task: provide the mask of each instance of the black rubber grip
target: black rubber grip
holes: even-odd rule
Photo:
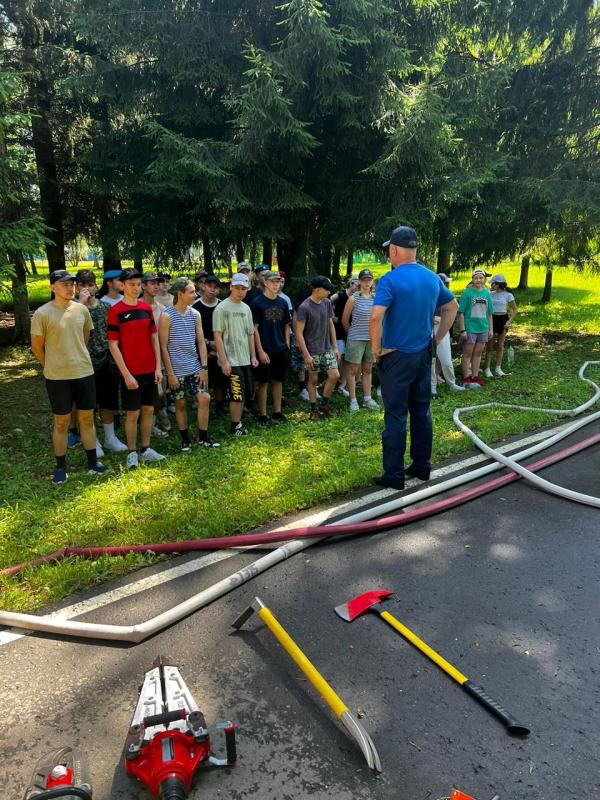
[[[144,728],[159,725],[164,725],[187,718],[187,712],[183,709],[179,709],[177,710],[163,713],[146,717],[143,721]]]
[[[160,800],[186,800],[187,794],[183,782],[177,778],[173,777],[169,777],[159,785],[159,796]]]
[[[232,765],[236,763],[237,757],[236,737],[235,726],[225,729],[225,737],[227,760],[228,764]]]
[[[490,712],[497,718],[498,718],[511,734],[519,736],[527,736],[531,730],[521,723],[487,694],[483,688],[468,680],[461,685],[465,691],[473,697]]]
[[[92,800],[92,796],[91,792],[81,787],[69,786],[64,786],[62,787],[58,787],[44,791],[38,794],[33,795],[32,800],[56,800],[68,797],[80,798],[80,800]]]

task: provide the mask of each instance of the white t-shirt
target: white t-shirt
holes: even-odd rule
[[[493,309],[493,314],[506,314],[509,302],[514,302],[514,296],[509,292],[505,290],[501,290],[499,291],[492,291],[491,293]]]
[[[123,299],[123,295],[121,293],[117,298],[113,299],[107,295],[102,296],[99,300],[109,307],[111,307],[115,305]]]

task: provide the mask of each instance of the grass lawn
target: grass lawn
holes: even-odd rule
[[[364,410],[351,415],[343,398],[336,399],[336,418],[316,424],[308,422],[306,406],[288,391],[288,425],[265,430],[253,426],[247,439],[230,440],[222,423],[211,424],[211,432],[223,441],[220,450],[179,454],[177,432],[155,446],[170,457],[164,466],[140,468],[136,473],[124,472],[124,456],[108,454],[104,462],[112,469],[108,477],[94,480],[86,475],[81,447],[68,452],[69,483],[53,488],[49,481],[53,465],[50,443],[51,416],[38,367],[26,349],[13,348],[0,351],[0,476],[0,568],[68,545],[102,545],[157,542],[243,532],[291,512],[367,485],[380,472],[382,413]],[[570,408],[590,397],[590,389],[576,377],[581,362],[600,358],[600,279],[561,270],[555,272],[554,301],[545,306],[538,305],[545,273],[532,266],[530,274],[531,289],[516,295],[521,313],[510,337],[517,356],[510,377],[491,382],[485,390],[466,395],[441,391],[441,397],[431,406],[434,419],[434,463],[470,449],[469,442],[455,430],[451,417],[454,408],[468,403],[493,401]],[[151,562],[153,557],[134,557],[72,562],[30,570],[15,579],[0,578],[0,603],[4,609],[29,611],[81,589]],[[545,414],[489,411],[471,416],[472,426],[490,442],[546,424],[552,420]],[[517,282],[518,265],[504,264],[497,266],[513,284]],[[468,275],[460,275],[452,284],[458,293],[467,282]],[[600,382],[600,367],[589,369],[589,376]]]

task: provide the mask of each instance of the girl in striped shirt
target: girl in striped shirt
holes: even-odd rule
[[[374,360],[371,348],[369,332],[369,320],[373,304],[373,276],[371,270],[364,269],[358,274],[359,290],[350,296],[345,306],[342,318],[342,325],[348,333],[346,345],[345,360],[348,365],[347,386],[350,398],[350,412],[359,411],[359,406],[356,397],[356,380],[362,369],[363,403],[364,407],[372,409],[379,409],[379,405],[371,398],[372,378],[372,369]]]

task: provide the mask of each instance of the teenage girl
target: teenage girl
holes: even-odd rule
[[[463,349],[461,363],[463,375],[463,383],[466,388],[479,388],[485,385],[483,380],[479,376],[481,356],[486,343],[493,338],[492,317],[493,308],[491,294],[485,286],[486,275],[483,269],[477,269],[473,271],[471,285],[466,288],[459,301],[458,319],[460,334],[460,339]]]
[[[372,370],[374,359],[371,349],[369,330],[369,322],[371,311],[373,307],[373,273],[367,269],[363,269],[359,274],[358,279],[359,289],[347,299],[342,318],[342,324],[348,335],[346,343],[345,360],[348,365],[347,384],[350,400],[350,411],[358,411],[359,407],[356,397],[356,380],[362,369],[363,403],[364,407],[372,409],[381,408],[371,396],[372,382]]]
[[[492,339],[487,343],[485,373],[486,378],[499,377],[506,375],[501,368],[503,358],[505,338],[511,324],[518,312],[513,294],[507,288],[507,283],[504,275],[499,274],[491,277],[491,293],[493,308],[493,332],[496,340],[495,347],[496,366],[493,374],[491,370],[491,363],[494,343]]]

